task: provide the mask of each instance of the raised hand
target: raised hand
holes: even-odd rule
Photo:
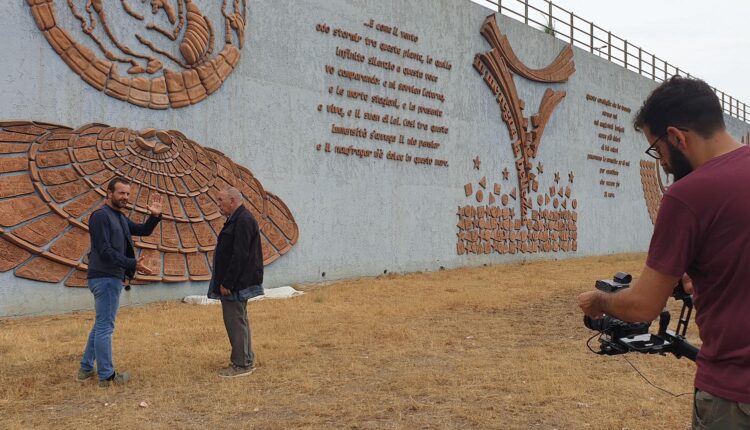
[[[144,265],[145,256],[141,256],[137,259],[136,266],[136,272],[140,274],[146,275],[150,275],[154,272],[148,267]]]
[[[157,217],[161,215],[162,211],[162,195],[157,193],[152,194],[152,199],[151,204],[147,208],[152,216]]]

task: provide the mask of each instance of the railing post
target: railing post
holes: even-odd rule
[[[628,66],[628,51],[627,46],[628,48],[628,43],[626,39],[624,42],[624,65],[627,70]]]
[[[554,21],[552,17],[553,15],[553,6],[551,1],[549,0],[547,0],[548,4],[548,21],[551,28],[553,25],[553,21]]]
[[[501,13],[502,13],[502,0],[498,0],[498,12]]]
[[[655,81],[656,79],[656,57],[654,57],[654,54],[651,54],[651,79]]]
[[[592,54],[594,50],[594,26],[593,22],[594,21],[590,22],[590,47]]]
[[[607,44],[608,56],[608,60],[611,61],[611,35],[612,37],[611,31],[608,31],[608,40]]]
[[[642,75],[642,48],[639,47],[638,50],[638,69],[639,75]]]
[[[734,116],[732,115],[733,113],[734,101],[735,99],[731,96],[729,96],[729,102],[730,116]]]
[[[529,0],[524,0],[525,6],[525,10],[524,14],[525,24],[528,25],[529,21]]]
[[[652,70],[652,80],[656,81],[655,74],[655,65],[656,59],[654,55],[655,54],[651,54],[652,60],[651,58]]]
[[[574,18],[575,16],[571,11],[570,16],[570,41],[571,45],[574,45],[574,29],[575,31],[574,22]]]

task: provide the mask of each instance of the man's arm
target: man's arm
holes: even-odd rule
[[[236,221],[231,258],[224,278],[221,286],[231,290],[236,288],[236,283],[242,270],[247,264],[249,258],[251,238],[253,234],[257,234],[257,231],[247,217],[238,217]]]
[[[145,223],[140,224],[136,223],[129,219],[127,219],[128,225],[131,235],[138,236],[149,236],[153,231],[161,220],[161,214],[157,217],[150,214]]]
[[[114,249],[111,244],[110,231],[105,224],[110,220],[105,213],[100,212],[96,212],[90,217],[89,224],[90,237],[92,249],[97,250],[103,260],[114,264],[127,270],[135,270],[136,266],[136,259],[127,257],[122,253]]]
[[[147,208],[150,214],[150,215],[146,222],[142,224],[135,223],[128,219],[128,225],[131,234],[137,236],[149,236],[161,220],[162,208],[162,197],[159,193],[152,194],[152,202]]]
[[[663,274],[649,267],[645,266],[639,279],[629,288],[613,293],[605,293],[597,290],[580,294],[578,298],[579,306],[585,314],[592,318],[597,319],[606,314],[627,322],[647,322],[655,319],[664,307],[680,277]]]

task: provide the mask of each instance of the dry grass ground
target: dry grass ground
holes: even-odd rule
[[[306,295],[288,300],[251,302],[250,308],[253,338],[259,368],[251,377],[221,380],[215,371],[228,363],[229,347],[218,307],[163,303],[120,310],[114,343],[116,365],[134,376],[129,386],[99,389],[94,382],[77,384],[74,377],[94,312],[0,321],[0,428],[112,428],[405,429],[681,429],[689,427],[692,396],[673,397],[646,384],[622,357],[594,356],[584,345],[591,333],[583,327],[576,301],[577,293],[592,288],[594,279],[609,278],[616,271],[639,273],[645,256],[638,254],[475,268],[354,280],[307,288]],[[626,357],[654,383],[675,393],[691,392],[695,366],[685,359],[630,354]],[[691,341],[698,339],[695,327],[690,327]]]

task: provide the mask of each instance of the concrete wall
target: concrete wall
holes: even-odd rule
[[[108,97],[81,80],[57,55],[39,31],[25,2],[8,2],[1,4],[0,49],[0,120],[17,119],[44,121],[76,127],[92,121],[132,128],[176,129],[204,146],[216,148],[252,171],[266,189],[279,196],[289,206],[300,228],[299,241],[290,252],[266,268],[266,287],[370,275],[539,259],[564,258],[646,250],[652,227],[644,201],[639,168],[645,146],[642,136],[631,129],[632,116],[656,83],[574,47],[575,74],[566,83],[547,84],[514,78],[520,98],[526,101],[526,115],[534,113],[546,88],[568,92],[548,121],[536,163],[543,164],[542,189],[558,171],[563,185],[569,184],[568,173],[574,172],[573,196],[577,201],[577,251],[473,255],[457,255],[457,207],[477,203],[464,194],[464,185],[481,179],[511,187],[512,181],[502,181],[503,168],[515,175],[509,135],[491,91],[471,64],[475,55],[491,49],[479,32],[488,10],[465,0],[300,0],[296,1],[250,0],[245,46],[237,69],[216,93],[190,107],[160,111],[145,109]],[[331,125],[373,128],[368,121],[337,117],[324,110],[331,103],[353,110],[367,105],[372,112],[389,113],[388,109],[328,93],[328,88],[338,86],[441,108],[443,118],[404,113],[400,115],[450,127],[447,136],[383,124],[374,126],[379,132],[440,141],[437,150],[331,134]],[[19,279],[10,271],[0,275],[0,316],[48,313],[93,307],[89,291]],[[565,45],[555,38],[499,15],[499,28],[507,35],[518,57],[529,67],[545,67]],[[587,154],[602,154],[594,120],[602,120],[604,110],[618,113],[617,125],[624,127],[616,158],[629,161],[630,167],[620,167],[615,198],[605,198],[600,163],[587,159]],[[342,29],[449,61],[452,67],[447,70],[401,58],[316,30],[318,23]],[[327,74],[326,65],[430,87],[445,96],[444,103]],[[316,144],[326,144],[390,150],[449,161],[448,168],[349,156],[316,150]],[[206,283],[137,286],[122,296],[125,305],[205,293]],[[374,55],[404,67],[411,65],[438,76],[438,83],[429,83],[335,56],[337,47]],[[416,44],[363,25],[371,19],[419,36]],[[618,103],[633,110],[629,114],[586,100],[587,94]],[[738,138],[750,129],[749,125],[729,118],[729,130]],[[480,169],[474,169],[474,158],[481,159]]]

